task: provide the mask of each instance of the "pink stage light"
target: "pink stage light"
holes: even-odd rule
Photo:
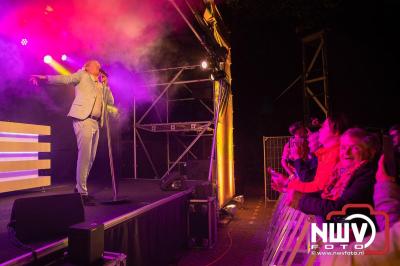
[[[45,55],[43,59],[44,63],[48,64],[52,62],[53,59],[52,58],[50,55]]]
[[[26,38],[22,38],[21,40],[21,44],[22,46],[26,46],[28,44],[28,40]]]
[[[64,53],[61,57],[62,62],[63,61],[66,61],[67,59],[67,55],[65,54]]]

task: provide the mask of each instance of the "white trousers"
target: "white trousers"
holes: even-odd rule
[[[77,165],[76,174],[76,188],[79,193],[84,195],[88,195],[87,182],[88,176],[92,166],[95,159],[98,144],[99,136],[99,125],[97,121],[93,119],[89,118],[84,120],[73,120],[73,126],[77,141],[78,153]]]

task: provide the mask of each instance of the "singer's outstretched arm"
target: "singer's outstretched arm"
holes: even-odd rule
[[[79,71],[69,75],[48,75],[47,77],[47,81],[49,84],[64,85],[71,84],[75,85],[79,83],[81,80],[84,70],[81,70]]]

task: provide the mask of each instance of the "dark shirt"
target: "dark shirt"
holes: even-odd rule
[[[341,210],[344,205],[352,203],[353,204],[357,204],[361,203],[373,205],[373,192],[375,181],[375,171],[373,165],[369,163],[362,166],[357,170],[355,171],[343,193],[337,200],[333,200],[323,199],[320,197],[311,197],[307,194],[300,199],[299,204],[299,209],[303,212],[307,214],[317,215],[325,218],[327,214],[333,211],[337,211]]]
[[[307,158],[306,160],[300,159],[294,160],[293,165],[296,170],[297,175],[302,182],[309,182],[313,181],[316,174],[317,164],[318,166],[318,160],[316,156],[312,154],[311,158]]]

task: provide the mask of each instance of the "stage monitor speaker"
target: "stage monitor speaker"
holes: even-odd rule
[[[217,220],[216,197],[210,197],[206,199],[191,199],[189,203],[188,214],[188,225],[189,241],[188,243],[189,247],[196,247],[211,248],[215,245],[216,241],[217,233]]]
[[[71,261],[79,265],[90,265],[96,262],[101,260],[104,250],[104,226],[105,225],[91,222],[85,222],[73,225],[69,228],[68,241],[68,254]]]
[[[160,180],[160,188],[165,191],[181,191],[186,189],[187,188],[186,181],[186,177],[179,172],[181,171],[172,171],[166,176]]]
[[[57,237],[67,236],[69,227],[74,224],[80,223],[84,221],[84,210],[82,200],[80,194],[76,193],[71,193],[67,194],[22,198],[15,200],[12,209],[10,223],[8,224],[9,230],[12,230],[18,240],[23,243],[30,243],[38,241],[43,241],[53,239]]]

